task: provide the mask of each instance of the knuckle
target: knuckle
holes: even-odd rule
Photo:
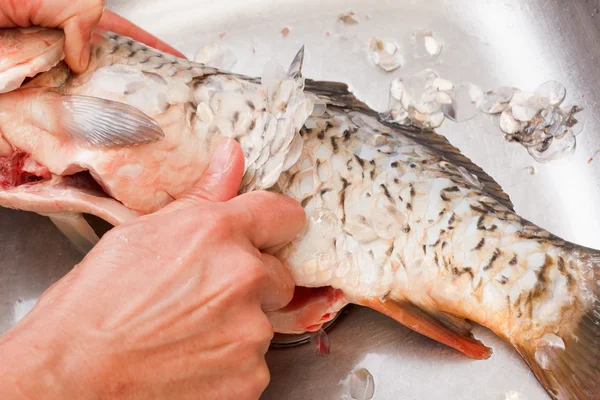
[[[270,372],[266,363],[263,359],[256,368],[254,372],[253,383],[251,386],[250,390],[256,394],[257,398],[261,395],[270,383]]]

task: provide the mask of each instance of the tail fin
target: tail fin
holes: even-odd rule
[[[597,263],[593,263],[586,272],[587,278],[584,283],[583,298],[584,308],[578,319],[564,332],[558,332],[557,335],[545,334],[541,341],[516,344],[517,350],[528,364],[538,380],[555,400],[600,400],[600,269]]]

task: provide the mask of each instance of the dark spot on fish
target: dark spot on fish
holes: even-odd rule
[[[500,249],[496,248],[490,260],[487,265],[482,269],[485,271],[486,271],[492,268],[493,267],[493,263],[500,257],[501,253]]]
[[[455,267],[453,267],[452,271],[454,275],[459,276],[461,276],[466,273],[470,275],[472,280],[474,277],[474,275],[472,271],[472,268],[468,267],[467,268],[459,269]]]
[[[425,245],[422,246],[423,252],[425,255],[427,252],[427,246]]]
[[[301,206],[304,207],[306,207],[308,203],[309,203],[313,196],[309,196],[305,198],[301,201]]]
[[[444,187],[443,191],[450,192],[457,192],[461,189],[458,188],[458,186],[453,186],[445,188]]]
[[[398,198],[400,201],[401,202],[403,202],[403,200],[402,196],[399,195]]]
[[[500,284],[504,285],[508,282],[508,278],[507,277],[502,275],[499,281],[500,283]]]
[[[441,242],[441,238],[438,238],[436,242],[429,246],[432,247],[436,247]]]
[[[447,210],[443,209],[438,213],[438,217],[439,216],[441,217],[446,211]]]
[[[496,213],[496,209],[491,205],[484,202],[479,202],[480,206],[491,213]]]
[[[396,168],[398,167],[398,163],[399,162],[395,161],[390,164],[392,168]]]
[[[473,250],[474,251],[480,250],[485,244],[485,238],[482,238]]]
[[[488,229],[488,231],[493,232],[497,230],[497,226],[498,225],[495,224],[491,225]]]
[[[364,168],[364,160],[359,157],[359,156],[355,154],[354,156],[356,160],[362,168],[363,166]]]
[[[534,287],[534,291],[530,293],[529,297],[533,300],[543,296],[546,292],[548,281],[548,273],[550,268],[554,263],[552,257],[546,254],[545,258],[544,263],[537,272],[537,281]]]
[[[439,266],[439,260],[437,252],[436,254],[435,252],[434,259],[435,264]]]
[[[394,178],[394,183],[399,184],[399,182],[400,182],[398,178]]]
[[[344,190],[350,185],[348,181],[344,178],[341,178],[341,180],[343,184],[343,190]]]
[[[255,110],[256,108],[254,104],[251,100],[247,100],[246,103],[250,109]]]
[[[320,140],[324,139],[324,133],[325,132],[321,131],[317,134],[318,139]]]
[[[487,211],[483,209],[474,205],[470,205],[470,208],[474,211],[478,213],[485,214],[486,212]]]
[[[345,142],[349,140],[350,138],[351,133],[350,130],[346,130],[344,133],[344,137],[343,141]]]
[[[477,223],[477,229],[480,230],[486,230],[485,226],[483,226],[483,224],[485,217],[482,215],[481,215],[478,220]]]
[[[375,166],[375,160],[370,160],[369,163],[373,166]]]
[[[134,41],[132,40],[127,40],[126,43],[128,46],[132,46],[134,43]]]
[[[390,248],[386,251],[386,255],[389,257],[393,252],[394,248],[394,244],[392,241]]]
[[[320,195],[322,196],[326,193],[332,190],[329,188],[324,188],[326,189],[321,189],[320,191]]]
[[[392,196],[391,195],[387,188],[384,184],[381,184],[380,186],[384,191],[385,196],[392,202],[393,202]]]
[[[249,128],[248,126],[248,131],[250,132],[255,129],[256,124],[256,120],[253,119],[250,123]]]
[[[234,112],[234,113],[232,117],[232,125],[234,128],[239,119],[239,112],[238,111]]]
[[[514,254],[514,255],[510,262],[509,261],[509,265],[513,266],[517,264],[518,260],[518,258],[516,254]]]
[[[454,223],[456,219],[456,214],[453,212],[451,216],[448,221],[449,226],[450,225]]]
[[[366,193],[366,197],[370,198],[371,196],[371,194],[370,193]]]
[[[559,272],[564,275],[566,272],[566,265],[563,257],[562,256],[558,256],[558,261],[557,265],[558,265]]]
[[[412,163],[410,165],[411,168],[416,168],[416,164]]]
[[[450,199],[443,193],[445,192],[441,192],[440,195],[441,199],[446,202],[450,201]]]
[[[447,243],[445,240],[443,243],[442,241],[441,248],[444,249],[446,247]]]
[[[405,233],[409,233],[411,229],[410,225],[406,225],[403,229]]]
[[[448,230],[453,230],[456,228],[454,226],[450,226],[449,225]]]
[[[428,161],[424,159],[424,160],[421,161],[421,164],[427,164]]]
[[[412,211],[412,205],[411,203],[407,203],[406,206],[407,210]]]
[[[334,153],[338,151],[338,149],[337,138],[333,136],[330,138],[333,151]]]

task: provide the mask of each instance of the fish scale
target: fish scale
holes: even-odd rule
[[[10,182],[0,189],[0,205],[47,215],[82,248],[95,238],[79,213],[92,213],[116,225],[161,208],[190,188],[206,168],[213,148],[224,135],[240,142],[246,162],[240,193],[264,189],[290,196],[302,204],[308,217],[304,231],[276,255],[288,266],[299,289],[289,306],[267,314],[276,333],[317,331],[349,303],[370,307],[429,337],[454,348],[474,359],[487,359],[492,351],[472,336],[468,320],[484,325],[515,347],[553,399],[596,399],[600,397],[600,252],[566,242],[516,215],[509,198],[495,181],[436,132],[392,124],[354,97],[343,84],[304,79],[301,74],[303,51],[299,52],[287,71],[277,64],[267,65],[261,79],[225,72],[160,52],[110,32],[94,38],[90,68],[82,75],[73,75],[54,52],[31,69],[27,64],[18,67],[34,77],[19,89],[0,95],[0,182]],[[28,163],[12,163],[15,154],[23,154]],[[76,111],[81,124],[67,124]],[[101,127],[100,138],[85,127]],[[65,104],[85,107],[65,109]],[[35,42],[35,32],[26,38]],[[51,34],[60,42],[63,36]]]

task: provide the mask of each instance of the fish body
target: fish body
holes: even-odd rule
[[[390,124],[351,94],[343,84],[306,80],[301,76],[302,51],[287,70],[270,64],[261,79],[232,74],[162,53],[125,38],[110,33],[94,36],[90,68],[83,74],[73,76],[59,57],[32,58],[29,74],[34,76],[15,91],[10,85],[0,99],[0,205],[49,215],[59,228],[83,248],[98,240],[80,214],[92,213],[115,225],[157,210],[177,198],[200,177],[219,138],[230,135],[241,143],[247,163],[240,193],[261,189],[282,193],[300,201],[309,218],[304,233],[277,254],[290,269],[298,287],[293,303],[268,315],[277,333],[316,331],[348,303],[357,304],[373,308],[422,333],[479,360],[489,357],[492,351],[472,336],[467,320],[481,324],[513,344],[553,399],[595,399],[600,397],[600,252],[565,241],[516,215],[509,199],[496,182],[437,133]]]

